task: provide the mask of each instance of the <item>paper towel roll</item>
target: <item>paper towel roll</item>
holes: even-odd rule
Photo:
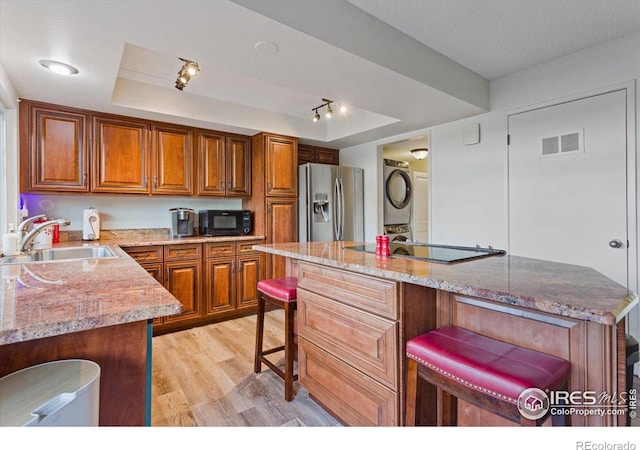
[[[94,208],[90,208],[83,211],[83,240],[95,240],[99,239],[100,231],[100,223],[99,212]]]

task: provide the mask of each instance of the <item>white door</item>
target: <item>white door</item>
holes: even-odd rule
[[[412,218],[411,229],[413,240],[417,242],[428,243],[428,174],[421,172],[412,172],[413,183]]]
[[[625,287],[629,287],[627,241],[627,169],[626,88],[616,91],[512,115],[508,117],[509,148],[509,254],[592,267]]]

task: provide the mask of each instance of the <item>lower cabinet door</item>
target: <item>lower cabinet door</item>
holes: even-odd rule
[[[182,313],[170,316],[166,316],[164,319],[165,324],[195,318],[201,315],[201,302],[202,264],[201,260],[192,260],[194,261],[173,262],[165,263],[165,288],[182,303]]]
[[[300,338],[298,343],[299,347],[298,357],[299,377],[300,384],[319,402],[346,425],[351,426],[399,426],[399,397],[397,393],[374,381],[355,369],[304,339]]]
[[[254,255],[239,256],[237,259],[237,308],[240,309],[254,307],[257,303],[257,281],[264,279],[265,266],[264,261],[264,255],[260,254],[252,254]]]
[[[142,267],[154,278],[162,285],[164,285],[164,280],[163,263],[155,263],[153,264],[142,264]],[[164,317],[158,317],[153,319],[153,325],[161,325],[164,321]]]
[[[207,259],[205,265],[205,286],[204,290],[205,300],[205,313],[209,315],[231,311],[235,310],[235,296],[234,257],[228,258],[217,258]]]

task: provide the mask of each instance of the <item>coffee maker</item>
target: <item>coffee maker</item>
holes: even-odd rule
[[[185,208],[173,208],[170,209],[172,220],[172,237],[177,238],[193,236],[194,228],[195,211],[193,209]]]

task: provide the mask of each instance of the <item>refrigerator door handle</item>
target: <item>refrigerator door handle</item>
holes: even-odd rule
[[[305,198],[306,202],[306,210],[307,208],[306,217],[307,217],[306,222],[306,237],[307,241],[313,241],[312,230],[312,222],[313,214],[312,216],[313,206],[313,200],[311,190],[311,173],[310,169],[307,164],[305,167],[306,194]]]
[[[340,200],[339,181],[340,179],[336,178],[334,184],[334,191],[333,214],[333,222],[336,240],[339,240],[340,229],[339,228],[339,213],[340,209],[339,204]]]
[[[345,212],[344,190],[342,179],[340,179],[340,200],[341,198],[340,205],[341,209],[340,220],[341,218],[340,227],[340,240],[344,240],[344,234]]]

